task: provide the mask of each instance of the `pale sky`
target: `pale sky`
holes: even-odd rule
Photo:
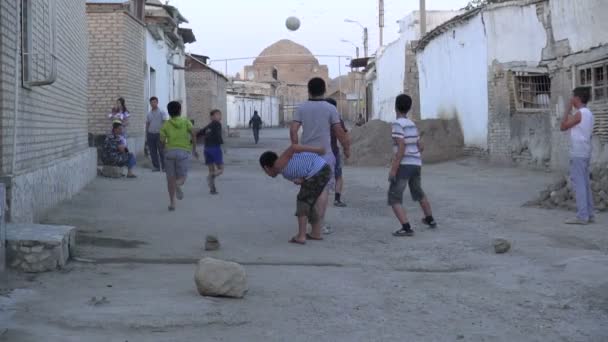
[[[351,44],[341,42],[341,39],[349,40],[359,46],[363,57],[362,29],[358,25],[344,22],[346,18],[357,20],[369,29],[369,51],[371,56],[378,47],[379,38],[378,23],[378,0],[222,0],[216,1],[194,0],[170,0],[169,4],[176,6],[189,22],[181,26],[193,29],[197,42],[187,45],[186,51],[210,56],[212,60],[231,58],[255,57],[267,46],[281,39],[289,39],[305,46],[315,55],[334,55],[355,56],[355,48]],[[418,8],[419,0],[385,0],[385,17],[384,40],[385,45],[398,38],[399,26],[396,22]],[[460,9],[467,4],[469,0],[427,0],[427,10],[441,10]],[[331,78],[339,75],[338,58],[319,58],[320,63],[329,65]],[[285,26],[285,19],[290,16],[297,16],[302,21],[299,31],[291,32]],[[228,74],[233,75],[237,72],[241,72],[244,65],[252,64],[252,60],[228,63]],[[224,73],[225,62],[216,62],[211,65]],[[346,74],[348,61],[342,60],[341,73]]]

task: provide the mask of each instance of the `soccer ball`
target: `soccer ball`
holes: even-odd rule
[[[300,26],[300,21],[297,17],[291,16],[292,17],[288,17],[286,21],[286,26],[289,30],[294,31],[298,30]]]

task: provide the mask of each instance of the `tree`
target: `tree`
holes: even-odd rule
[[[488,4],[501,2],[505,0],[470,0],[468,4],[463,9],[468,11],[469,10],[470,10],[484,6]]]

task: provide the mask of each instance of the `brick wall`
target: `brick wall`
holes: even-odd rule
[[[20,76],[18,91],[19,100],[17,134],[16,169],[12,171],[13,121],[15,90],[15,72],[21,73],[21,59],[15,61],[15,42],[20,16],[16,5],[21,1],[1,1],[1,12],[2,78],[1,82],[2,112],[2,174],[26,172],[87,149],[87,53],[88,39],[86,33],[86,18],[84,14],[85,6],[81,0],[56,0],[57,11],[57,80],[51,85],[27,89],[21,86]],[[40,52],[49,48],[48,37],[49,27],[44,27],[34,17],[33,44],[34,51]],[[36,15],[48,15],[48,11],[35,11]]]
[[[57,74],[54,84],[37,87],[23,87],[21,71],[21,56],[15,58],[16,46],[21,29],[19,5],[23,2],[16,0],[0,1],[0,98],[1,154],[0,158],[2,181],[8,186],[9,217],[12,222],[32,222],[48,209],[78,192],[95,177],[95,151],[87,147],[87,88],[88,38],[86,32],[85,2],[80,0],[56,0],[56,38]],[[34,6],[40,6],[33,12],[31,51],[44,56],[49,54],[50,44],[49,10],[45,2],[33,1]],[[45,70],[43,65],[34,63],[32,79],[39,80],[47,77],[50,69]],[[16,131],[13,117],[15,110],[15,99],[17,99],[17,123]],[[17,150],[13,151],[13,135],[17,133]],[[13,152],[15,156],[15,169],[12,168]],[[17,74],[17,89],[14,81]]]
[[[88,127],[90,133],[96,134],[106,134],[110,129],[111,123],[107,117],[119,96],[124,98],[131,116],[127,130],[129,138],[143,138],[145,127],[145,90],[144,86],[145,78],[145,29],[142,23],[127,13],[123,7],[116,5],[87,5],[89,45],[89,67],[88,71],[89,79],[88,85],[89,93],[89,116]]]
[[[510,162],[511,158],[511,146],[510,148],[511,136],[510,124],[511,119],[510,98],[508,79],[507,72],[500,65],[495,62],[489,67],[488,78],[488,148],[491,160],[497,162]]]
[[[209,114],[212,109],[220,109],[224,115],[223,122],[226,122],[227,109],[226,96],[226,80],[213,71],[205,69],[186,70],[186,81],[187,103],[189,104],[187,116],[191,119],[195,120],[195,127],[201,128],[209,123]]]

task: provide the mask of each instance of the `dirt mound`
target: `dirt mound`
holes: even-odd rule
[[[562,176],[559,180],[547,187],[547,189],[540,192],[539,197],[523,205],[529,207],[538,207],[546,209],[557,209],[559,208],[574,211],[576,210],[576,203],[572,184],[568,176]],[[591,186],[595,208],[600,211],[608,211],[608,165],[594,167],[591,176]]]
[[[391,128],[391,124],[380,120],[373,120],[362,126],[353,128],[350,133],[352,142],[351,153],[351,157],[347,164],[358,166],[385,166],[389,165],[393,154],[392,147]],[[454,159],[459,157],[463,154],[464,139],[460,125],[458,120],[429,119],[416,121],[425,149],[422,155],[424,163],[434,163]]]

